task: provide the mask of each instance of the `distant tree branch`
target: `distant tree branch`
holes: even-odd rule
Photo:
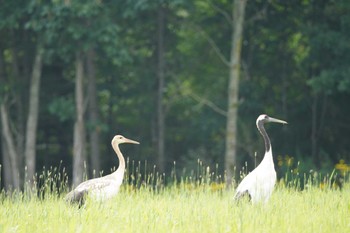
[[[227,117],[227,112],[221,108],[211,101],[203,97],[198,95],[195,93],[188,87],[185,88],[181,87],[181,84],[179,84],[181,90],[184,96],[188,96],[196,101],[201,104],[205,105],[221,115]]]
[[[213,110],[214,111],[218,113],[223,116],[227,117],[227,112],[219,107],[214,103],[213,102],[202,97],[192,92],[191,92],[187,94],[198,102],[203,104],[207,106]]]
[[[229,24],[229,25],[233,26],[233,19],[231,15],[223,9],[212,3],[208,1],[209,5],[215,10],[222,15]]]
[[[227,60],[223,54],[220,49],[212,38],[203,30],[200,27],[196,26],[195,25],[195,29],[205,38],[212,48],[219,58],[225,65],[229,67],[230,66],[230,62]]]
[[[248,23],[251,23],[255,21],[264,19],[266,18],[268,5],[270,2],[271,1],[266,1],[263,7],[251,17],[245,21]]]

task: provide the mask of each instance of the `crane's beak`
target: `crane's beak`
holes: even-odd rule
[[[138,142],[127,138],[126,137],[124,142],[126,143],[139,144],[141,143]]]
[[[285,121],[274,118],[269,117],[268,120],[270,122],[272,122],[284,124],[289,124]]]

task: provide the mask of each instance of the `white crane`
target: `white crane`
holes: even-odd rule
[[[73,190],[66,195],[65,200],[71,203],[78,203],[80,206],[84,204],[87,195],[91,196],[94,199],[101,200],[105,200],[111,198],[117,194],[122,183],[125,170],[125,160],[119,148],[119,144],[126,143],[139,144],[139,142],[126,138],[121,135],[116,135],[112,140],[111,144],[119,159],[119,164],[118,169],[114,172],[108,175],[101,177],[88,180],[80,184]]]
[[[261,114],[257,119],[256,124],[259,131],[263,137],[265,144],[265,154],[263,159],[259,165],[251,172],[244,178],[238,186],[235,194],[234,199],[238,199],[248,194],[252,202],[255,203],[262,201],[266,203],[270,197],[276,182],[276,172],[274,167],[272,149],[271,145],[270,140],[266,132],[264,127],[264,123],[272,122],[286,124],[288,122],[270,117],[265,114]]]

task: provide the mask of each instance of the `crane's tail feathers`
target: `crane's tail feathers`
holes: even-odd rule
[[[74,190],[70,192],[65,196],[65,201],[70,204],[78,204],[79,208],[83,205],[84,205],[88,191],[86,190],[82,191],[78,191]]]
[[[234,200],[237,201],[244,199],[246,199],[247,198],[250,202],[251,200],[251,196],[248,190],[246,190],[242,192],[237,192],[234,197]]]

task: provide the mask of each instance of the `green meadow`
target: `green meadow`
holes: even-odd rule
[[[324,232],[350,232],[350,186],[348,182],[344,184],[342,189],[334,188],[330,185],[318,183],[306,183],[302,190],[280,182],[275,188],[273,195],[268,203],[253,205],[247,199],[237,202],[233,200],[234,189],[227,189],[221,184],[213,181],[201,182],[192,182],[188,179],[183,179],[175,184],[159,187],[148,185],[124,185],[119,194],[115,198],[103,203],[88,200],[85,206],[81,208],[67,204],[63,199],[67,189],[65,182],[61,183],[61,192],[53,188],[49,181],[42,190],[37,190],[38,195],[29,194],[25,192],[8,194],[2,191],[0,210],[0,232],[82,232],[86,233],[105,232],[212,232]],[[50,176],[44,178],[50,180]]]

